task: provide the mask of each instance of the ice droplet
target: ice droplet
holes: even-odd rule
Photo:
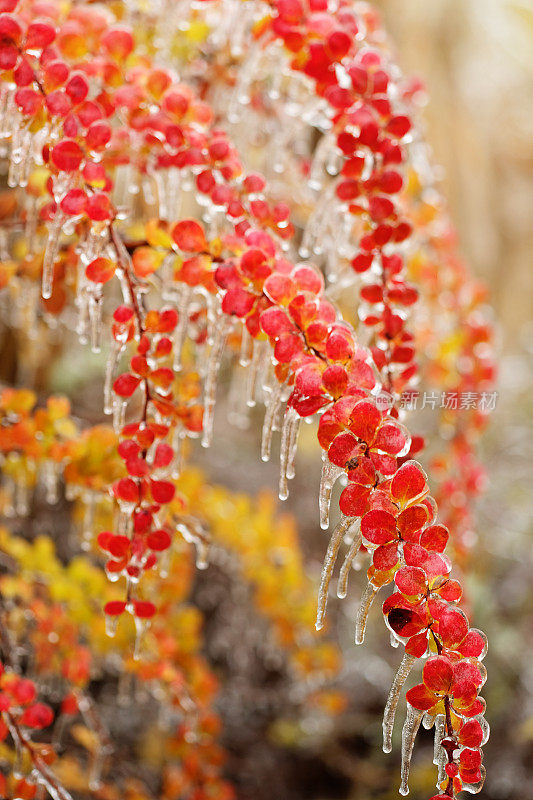
[[[124,343],[118,342],[114,340],[106,363],[104,390],[104,413],[108,415],[113,413],[113,389],[112,389],[116,371],[120,358],[125,347]]]
[[[356,618],[355,640],[355,644],[362,644],[364,640],[365,631],[369,612],[374,599],[379,590],[380,587],[376,587],[370,582],[369,582],[362,596]]]
[[[119,619],[118,615],[113,615],[105,614],[105,629],[107,637],[113,638],[116,634],[118,626]]]
[[[204,407],[203,434],[201,443],[203,447],[209,447],[211,443],[212,439],[217,382],[219,372],[227,337],[230,331],[232,323],[222,312],[219,312],[218,323],[214,332],[214,340],[210,350],[208,359],[204,389]]]
[[[178,313],[178,322],[174,332],[173,341],[173,350],[174,354],[173,369],[177,372],[181,370],[182,366],[182,354],[184,342],[187,334],[189,318],[189,306],[191,298],[192,290],[189,286],[180,286],[176,301],[176,305]]]
[[[337,595],[340,599],[344,599],[346,597],[349,577],[352,565],[355,558],[359,552],[362,542],[362,538],[358,527],[354,534],[350,547],[346,555],[340,571],[337,587]],[[355,518],[350,518],[351,522],[355,523]]]
[[[391,686],[384,712],[383,723],[383,752],[390,753],[392,749],[392,735],[396,711],[402,689],[417,658],[406,653],[402,659]]]
[[[320,527],[325,530],[329,527],[329,513],[332,490],[336,481],[344,471],[340,468],[330,462],[325,451],[323,451],[322,458],[322,468],[319,492],[319,505]]]
[[[295,440],[297,435],[300,422],[300,418],[296,410],[292,406],[287,406],[283,421],[281,435],[280,458],[279,500],[286,500],[289,494],[288,487],[292,449],[295,445]]]
[[[317,631],[322,629],[326,612],[328,596],[328,591],[332,575],[343,538],[351,523],[352,518],[343,516],[333,531],[330,539],[324,561],[321,575],[321,579],[318,596],[317,613],[315,627]]]
[[[264,462],[269,461],[270,457],[273,432],[276,428],[276,422],[278,414],[283,402],[286,384],[280,384],[276,383],[267,402],[266,407],[262,430],[261,453],[261,457]]]
[[[447,755],[445,749],[441,747],[441,743],[445,736],[445,719],[444,715],[436,715],[435,720],[434,745],[433,763],[438,767],[437,783],[435,787],[440,788],[440,785],[445,778],[445,766],[447,759]]]
[[[53,220],[49,223],[49,234],[43,261],[42,286],[42,295],[44,299],[49,299],[52,294],[53,285],[54,265],[59,251],[61,231],[66,218],[64,213],[58,210],[55,215]]]
[[[408,781],[409,777],[410,765],[416,737],[424,712],[414,708],[407,702],[407,712],[406,717],[402,731],[402,752],[401,775],[401,783],[399,791],[405,797],[409,792]]]

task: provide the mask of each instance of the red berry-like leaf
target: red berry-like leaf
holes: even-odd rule
[[[19,719],[21,725],[37,729],[44,729],[53,723],[54,715],[50,707],[41,703],[36,703],[25,710]]]
[[[109,601],[104,607],[104,613],[109,616],[120,616],[125,610],[126,606],[126,602],[122,601]]]
[[[59,170],[67,172],[74,172],[79,168],[84,157],[84,153],[78,144],[74,141],[70,139],[64,139],[53,147],[51,153],[51,159],[53,163]]]
[[[419,464],[413,461],[409,461],[401,466],[393,478],[391,484],[391,496],[403,507],[411,503],[416,500],[420,500],[428,491],[425,474]]]
[[[127,398],[131,396],[138,386],[140,382],[140,378],[128,373],[124,373],[115,380],[113,387],[114,392],[121,397]]]
[[[443,656],[435,656],[428,659],[425,664],[423,670],[423,680],[426,687],[431,691],[438,694],[445,694],[449,692],[454,675],[453,670],[453,666],[450,660]]]
[[[171,230],[171,234],[174,241],[181,250],[187,252],[204,252],[208,250],[208,245],[203,228],[195,219],[186,219],[176,223]]]
[[[116,271],[116,264],[107,258],[99,257],[88,264],[86,268],[86,275],[88,279],[96,283],[104,284],[105,283],[112,279]]]

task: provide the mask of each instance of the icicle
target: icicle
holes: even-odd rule
[[[340,599],[346,598],[349,577],[352,564],[360,549],[362,541],[362,537],[358,528],[354,535],[352,542],[343,562],[339,575],[337,587],[337,595]],[[353,521],[353,518],[349,518]]]
[[[113,400],[113,429],[118,435],[124,426],[126,413],[127,402],[122,400],[121,398],[115,397]]]
[[[42,288],[42,295],[44,299],[49,299],[52,294],[53,285],[54,265],[59,251],[61,231],[65,220],[65,214],[58,210],[49,226],[49,234],[43,261]]]
[[[272,438],[273,433],[275,429],[277,416],[283,402],[283,397],[286,384],[276,384],[272,390],[268,401],[266,407],[262,430],[261,453],[262,460],[266,462],[270,459]]]
[[[7,261],[10,259],[9,246],[9,241],[8,232],[5,227],[0,227],[0,261]]]
[[[32,145],[32,136],[30,132],[24,129],[20,129],[20,132],[13,138],[9,164],[8,178],[7,181],[10,188],[21,187],[27,186],[29,168],[33,162],[31,149]]]
[[[150,625],[150,621],[148,620],[135,617],[134,620],[136,632],[134,648],[133,655],[133,659],[136,661],[140,659],[143,642],[145,634]]]
[[[196,557],[195,564],[197,569],[201,570],[205,570],[209,565],[209,547],[207,543],[198,538],[197,538],[195,542],[196,550]]]
[[[224,315],[220,312],[219,323],[216,329],[214,341],[209,354],[207,365],[207,371],[204,388],[204,404],[203,435],[201,443],[203,447],[209,447],[211,443],[213,430],[214,413],[218,375],[226,342],[227,337],[231,327],[231,321]]]
[[[438,714],[435,719],[434,748],[433,762],[438,768],[438,774],[436,786],[438,789],[446,776],[445,767],[447,760],[447,754],[445,750],[441,745],[442,741],[445,737],[446,732],[445,719],[444,715]]]
[[[342,540],[352,521],[352,518],[343,516],[335,528],[330,539],[323,565],[318,597],[317,612],[315,627],[317,631],[322,629],[326,612],[329,585],[335,565]]]
[[[99,790],[102,785],[101,781],[102,773],[106,755],[104,748],[101,746],[93,752],[88,779],[88,785],[91,792],[95,792]]]
[[[90,333],[91,349],[93,353],[99,353],[101,350],[102,328],[102,295],[91,292],[89,296],[89,302],[88,306],[90,327]]]
[[[288,479],[291,480],[295,477],[295,462],[297,451],[299,430],[301,426],[302,418],[299,416],[295,423],[291,428],[290,437],[288,448],[288,457],[286,474]]]
[[[3,515],[9,518],[12,518],[16,516],[15,505],[15,482],[10,476],[4,475],[3,478],[3,492],[4,496],[3,498],[4,502],[2,510]]]
[[[42,475],[45,491],[46,502],[49,504],[56,504],[58,501],[58,490],[60,467],[61,466],[54,461],[50,459],[44,461],[42,467]]]
[[[116,634],[120,617],[117,615],[113,615],[105,614],[105,627],[106,635],[111,638],[114,638]]]
[[[396,711],[400,696],[404,685],[417,658],[406,653],[403,657],[395,676],[390,690],[384,712],[383,723],[383,752],[390,753],[392,749],[392,735]]]
[[[300,423],[300,418],[297,412],[294,408],[287,406],[284,416],[281,435],[280,460],[279,500],[286,500],[288,496],[288,472],[291,446],[294,435]]]
[[[78,283],[76,302],[75,300],[78,310],[78,317],[76,327],[76,332],[81,344],[86,344],[88,340],[89,318],[89,299],[85,286],[79,278]]]
[[[337,479],[344,472],[341,468],[335,465],[330,462],[325,451],[322,453],[322,469],[319,493],[319,503],[320,527],[325,531],[329,526],[329,511],[333,486]]]
[[[401,784],[399,790],[400,794],[405,795],[409,794],[408,779],[412,754],[416,737],[422,718],[424,712],[413,708],[408,702],[406,717],[402,731],[402,752],[401,775]]]
[[[246,395],[246,403],[249,408],[255,407],[256,403],[256,393],[258,376],[264,364],[265,357],[267,353],[264,346],[266,343],[257,342],[253,348],[252,355],[247,374]]]
[[[463,783],[462,790],[468,793],[473,794],[478,794],[482,789],[484,785],[486,774],[485,767],[482,765],[480,766],[481,778],[476,784],[471,784]]]
[[[177,529],[187,542],[194,544],[196,551],[196,567],[201,570],[207,569],[209,562],[208,558],[209,554],[210,541],[206,533],[201,528],[197,521],[194,527],[185,523],[178,524]]]
[[[183,444],[186,437],[186,432],[181,425],[177,424],[174,430],[172,440],[172,446],[174,453],[173,459],[170,468],[170,474],[172,479],[176,480],[180,477],[183,467]]]
[[[26,517],[29,512],[29,496],[30,496],[28,484],[23,480],[15,482],[15,505],[16,515],[20,517]]]
[[[428,711],[426,711],[423,716],[422,719],[422,725],[426,730],[430,730],[433,726],[435,721],[435,717]]]
[[[251,336],[245,324],[242,327],[241,342],[239,360],[239,364],[244,367],[249,365],[253,356],[254,348],[254,340]]]
[[[374,599],[379,590],[380,587],[376,587],[370,582],[369,582],[362,596],[356,619],[355,644],[362,644],[364,640],[365,630],[369,612]]]
[[[83,493],[84,512],[82,530],[82,542],[81,546],[83,550],[90,550],[92,542],[94,530],[94,525],[96,505],[96,495],[92,492]]]
[[[192,291],[190,287],[181,285],[177,299],[178,321],[174,334],[173,341],[174,358],[173,365],[174,372],[180,371],[182,367],[182,354],[183,346],[187,332],[189,319],[189,307]]]
[[[125,347],[124,343],[118,342],[114,339],[106,364],[104,391],[104,414],[108,415],[113,413],[113,401],[114,403],[113,386],[117,366]]]
[[[24,237],[27,248],[27,259],[30,259],[35,254],[36,248],[36,238],[39,214],[38,200],[31,195],[26,195],[26,215],[24,231]]]

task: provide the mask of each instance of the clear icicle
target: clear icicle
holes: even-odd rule
[[[114,616],[107,614],[105,616],[105,627],[106,635],[111,638],[114,638],[116,634],[120,617],[116,615]]]
[[[268,343],[257,342],[253,347],[251,360],[250,360],[247,374],[246,395],[246,403],[249,408],[255,407],[256,403],[256,394],[259,376],[264,365],[267,354],[267,350],[264,346]]]
[[[177,425],[173,432],[172,444],[174,455],[170,468],[170,472],[172,479],[177,479],[180,477],[183,467],[183,444],[186,437],[186,432],[181,425]]]
[[[317,631],[322,629],[326,612],[328,596],[328,590],[340,547],[344,536],[352,521],[352,518],[343,516],[335,528],[330,539],[324,561],[321,576],[321,580],[319,589],[315,627]]]
[[[320,527],[325,530],[329,527],[329,511],[333,486],[337,479],[344,472],[341,468],[331,463],[327,457],[327,453],[323,452],[322,459],[322,469],[319,493],[319,503]]]
[[[150,625],[150,621],[135,616],[134,620],[136,632],[133,655],[133,659],[136,661],[140,659],[145,634]]]
[[[173,365],[174,371],[180,371],[182,367],[182,352],[185,339],[187,333],[189,317],[189,307],[192,291],[190,287],[186,286],[181,286],[177,299],[178,321],[174,334],[173,341],[174,360]]]
[[[295,476],[295,462],[297,451],[299,430],[301,426],[302,418],[299,416],[295,423],[291,428],[290,434],[290,438],[288,446],[287,479],[292,480]]]
[[[399,790],[400,794],[406,796],[409,792],[408,781],[411,761],[415,740],[424,712],[414,708],[409,704],[407,704],[407,712],[406,717],[402,731],[402,752],[401,775],[401,782]]]
[[[65,219],[64,213],[58,210],[49,226],[49,234],[43,261],[42,288],[42,295],[44,299],[48,299],[52,296],[53,283],[54,265],[59,251],[61,232]]]
[[[384,712],[383,723],[383,752],[390,753],[392,749],[392,735],[396,711],[400,696],[404,685],[416,660],[415,657],[406,653],[403,657],[395,676],[390,690]]]
[[[113,404],[114,400],[113,389],[115,374],[120,358],[125,346],[124,344],[114,341],[111,348],[106,364],[104,391],[104,413],[108,415],[113,413]]]
[[[374,599],[379,590],[379,587],[375,587],[371,582],[369,582],[362,596],[356,618],[355,643],[358,645],[363,643],[369,612]]]
[[[289,494],[288,487],[288,472],[289,466],[291,445],[295,432],[295,428],[299,426],[300,419],[296,410],[288,405],[285,412],[281,433],[280,462],[279,496],[280,500],[286,500]]]
[[[285,388],[285,384],[276,384],[271,393],[266,407],[262,430],[261,455],[262,460],[266,462],[270,459],[272,438],[273,433],[276,428],[276,422],[277,416],[283,402],[283,396]]]
[[[206,533],[197,522],[195,524],[179,523],[177,529],[186,541],[193,544],[196,550],[196,565],[197,569],[204,570],[209,566],[209,552],[210,542]]]
[[[350,547],[346,555],[340,571],[337,587],[337,595],[340,599],[344,599],[346,597],[349,577],[352,565],[355,558],[359,552],[362,541],[362,537],[358,528],[354,535]]]
[[[216,328],[213,343],[208,358],[204,390],[204,411],[202,445],[204,447],[209,447],[212,440],[214,413],[218,375],[227,338],[231,325],[231,321],[221,313],[219,317],[219,323]]]
[[[90,336],[91,349],[93,353],[98,353],[101,351],[102,329],[102,295],[91,292],[89,296],[88,310],[89,314]]]
[[[20,480],[15,482],[15,505],[16,515],[20,517],[26,517],[29,512],[30,493],[28,485],[25,480]]]
[[[124,426],[126,414],[127,402],[122,400],[121,398],[115,397],[113,401],[113,429],[118,435]]]
[[[441,745],[442,741],[445,737],[446,729],[444,715],[441,714],[436,716],[435,721],[434,748],[433,763],[438,767],[437,788],[440,788],[440,785],[446,776],[445,767],[447,760],[447,755],[445,750]]]
[[[239,360],[239,364],[244,367],[249,365],[253,356],[254,346],[254,341],[247,329],[246,325],[243,324],[242,328],[241,341]]]
[[[46,502],[49,504],[57,504],[59,496],[58,492],[60,465],[50,459],[45,461],[42,466],[42,475],[45,491]]]

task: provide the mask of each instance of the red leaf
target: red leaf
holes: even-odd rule
[[[441,694],[445,694],[449,692],[453,677],[453,667],[451,661],[444,656],[435,656],[428,659],[425,664],[423,670],[423,678],[425,686],[431,691]]]
[[[86,277],[93,282],[103,284],[112,279],[115,274],[116,266],[110,259],[99,257],[87,265],[86,270]]]
[[[116,379],[113,385],[114,392],[121,397],[130,397],[139,385],[141,379],[129,373],[124,373]]]
[[[428,690],[424,684],[419,684],[408,691],[406,695],[406,700],[415,708],[422,710],[429,710],[435,705],[438,699],[432,692]]]
[[[41,703],[37,703],[25,710],[21,717],[19,719],[20,725],[31,727],[31,728],[42,729],[47,727],[52,723],[54,716],[50,707]]]
[[[120,615],[125,611],[126,603],[122,601],[109,601],[104,607],[104,613],[109,616],[118,616]]]
[[[361,533],[365,539],[374,544],[381,545],[394,541],[397,537],[396,522],[393,516],[385,511],[374,510],[369,512],[361,519]]]
[[[408,461],[401,466],[393,478],[391,484],[391,496],[403,507],[423,497],[427,493],[428,489],[424,472],[418,463],[414,461]]]
[[[395,579],[396,585],[401,592],[408,597],[416,597],[425,594],[427,586],[426,574],[423,569],[416,567],[410,567],[406,566],[401,568],[396,574]]]
[[[157,481],[151,480],[151,491],[154,501],[159,504],[163,504],[171,502],[175,494],[175,487],[170,481]]]
[[[339,503],[340,509],[345,515],[352,517],[358,517],[364,514],[368,507],[368,502],[371,492],[370,488],[358,484],[350,483],[343,491],[340,497]]]
[[[154,604],[148,601],[133,601],[134,612],[135,616],[141,618],[150,618],[156,613],[156,608]]]
[[[208,250],[208,245],[203,228],[200,223],[193,219],[185,219],[175,224],[171,231],[172,237],[180,249],[187,252],[204,252]]]
[[[356,404],[350,416],[350,422],[349,427],[351,431],[363,441],[370,445],[374,442],[376,431],[382,419],[381,413],[373,403],[366,400],[362,400]]]

